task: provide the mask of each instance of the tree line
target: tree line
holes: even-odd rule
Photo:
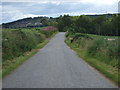
[[[118,36],[120,35],[119,30],[120,32],[120,15],[118,14],[114,14],[110,17],[106,16],[108,15],[104,15],[93,17],[91,17],[86,15],[76,16],[72,16],[66,15],[58,17],[57,22],[58,22],[57,26],[59,30],[59,31],[63,32],[64,31],[68,31],[72,33],[79,33],[94,34],[100,35],[111,36]]]

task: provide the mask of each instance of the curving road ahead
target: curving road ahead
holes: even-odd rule
[[[88,65],[81,59],[70,49],[67,46],[64,42],[64,34],[66,33],[59,33],[52,38],[48,44],[35,55],[28,60],[13,72],[5,78],[3,80],[3,88],[113,88],[117,86],[115,86],[103,76],[95,70],[93,69]]]

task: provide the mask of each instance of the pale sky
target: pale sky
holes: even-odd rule
[[[67,14],[75,16],[75,15],[90,14],[98,14],[113,13],[117,13],[118,11],[118,4],[119,0],[2,0],[2,2],[0,4],[0,13],[2,13],[2,17],[0,17],[0,23],[4,23],[9,22],[20,19],[28,17],[44,16],[53,17],[57,17],[61,15]]]

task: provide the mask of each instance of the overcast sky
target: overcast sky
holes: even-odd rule
[[[118,1],[120,0],[2,0],[2,3],[0,3],[0,13],[2,13],[2,17],[0,17],[0,23],[4,23],[9,22],[20,19],[28,17],[44,16],[53,17],[57,17],[61,15],[67,14],[71,15],[75,15],[90,14],[95,14],[110,13],[114,13],[118,12]]]

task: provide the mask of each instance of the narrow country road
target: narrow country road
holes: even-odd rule
[[[36,54],[28,60],[18,68],[5,78],[3,80],[3,88],[113,88],[117,86],[115,86],[103,76],[95,70],[91,68],[70,49],[67,46],[64,42],[64,37],[65,33],[61,33],[63,32],[59,33],[53,37],[47,45]]]

